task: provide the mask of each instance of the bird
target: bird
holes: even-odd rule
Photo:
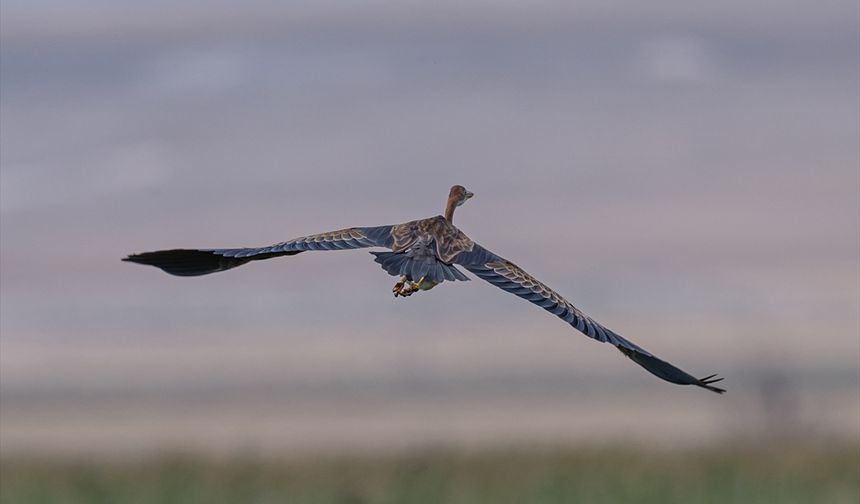
[[[161,250],[128,255],[123,261],[158,267],[173,276],[199,276],[232,269],[250,262],[284,256],[291,256],[310,251],[370,248],[383,248],[387,251],[371,251],[375,260],[388,274],[399,277],[392,290],[395,297],[409,297],[418,292],[427,291],[445,282],[470,280],[460,268],[491,284],[541,307],[592,339],[613,345],[624,355],[658,378],[679,385],[693,385],[721,394],[726,390],[713,385],[724,379],[715,374],[698,378],[665,361],[594,320],[549,287],[512,262],[475,243],[453,224],[455,210],[475,195],[459,184],[450,189],[443,215],[398,224],[368,227],[353,227],[296,238],[269,246],[254,248],[182,249]]]

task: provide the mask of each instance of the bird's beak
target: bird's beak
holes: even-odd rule
[[[466,199],[472,198],[474,195],[474,193],[467,191],[466,191],[465,195]]]

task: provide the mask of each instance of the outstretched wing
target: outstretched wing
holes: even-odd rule
[[[462,266],[476,275],[504,290],[512,293],[537,305],[554,314],[591,338],[612,344],[632,360],[656,376],[670,382],[683,385],[695,385],[722,394],[725,390],[711,385],[723,379],[713,375],[699,379],[672,365],[656,357],[647,351],[593,320],[571,304],[560,295],[513,263],[476,244],[468,251],[464,251],[454,257],[453,262]]]
[[[222,271],[240,266],[250,261],[266,259],[274,257],[294,255],[305,251],[322,250],[339,250],[372,247],[391,247],[393,240],[391,232],[392,226],[355,227],[298,238],[266,247],[254,248],[196,249],[171,249],[130,255],[122,260],[136,263],[155,266],[171,274],[181,276],[197,276]]]

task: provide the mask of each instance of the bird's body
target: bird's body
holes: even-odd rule
[[[468,237],[442,216],[436,217],[414,221],[392,226],[391,234],[394,238],[390,252],[371,252],[376,256],[376,260],[389,274],[402,276],[407,281],[416,283],[424,279],[421,288],[426,290],[445,281],[469,280],[453,263],[454,258],[462,252],[472,250],[475,245]]]
[[[387,252],[371,252],[385,271],[400,278],[393,290],[395,296],[409,296],[420,290],[428,290],[446,281],[470,280],[457,266],[464,268],[478,277],[531,302],[554,314],[591,338],[614,345],[625,355],[656,376],[673,383],[698,386],[720,393],[725,391],[711,384],[721,380],[714,375],[699,379],[662,360],[591,319],[557,293],[513,263],[493,253],[474,242],[453,224],[454,210],[473,195],[461,186],[453,186],[450,192],[444,215],[392,225],[369,227],[355,227],[298,238],[266,247],[255,248],[201,249],[174,249],[131,255],[124,260],[158,267],[171,274],[182,276],[196,276],[227,270],[253,261],[317,250],[336,250],[375,247],[388,248]]]

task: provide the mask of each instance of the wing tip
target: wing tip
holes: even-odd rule
[[[147,264],[143,262],[145,260],[144,257],[146,253],[142,253],[138,254],[130,254],[125,257],[121,258],[121,261],[134,263],[141,264]]]
[[[121,261],[156,267],[169,274],[177,276],[198,276],[225,270],[241,265],[248,261],[247,259],[227,258],[208,250],[188,249],[169,249],[128,255]]]
[[[724,380],[715,373],[702,378],[697,378],[689,374],[677,367],[652,355],[646,354],[619,344],[615,347],[629,358],[657,377],[672,383],[683,385],[694,385],[709,390],[718,394],[724,394],[727,390],[713,385]]]
[[[722,394],[726,393],[726,389],[721,388],[713,386],[712,384],[723,381],[724,379],[723,377],[719,377],[717,374],[713,374],[706,377],[698,379],[698,383],[694,384],[696,385],[716,393],[718,394]]]

